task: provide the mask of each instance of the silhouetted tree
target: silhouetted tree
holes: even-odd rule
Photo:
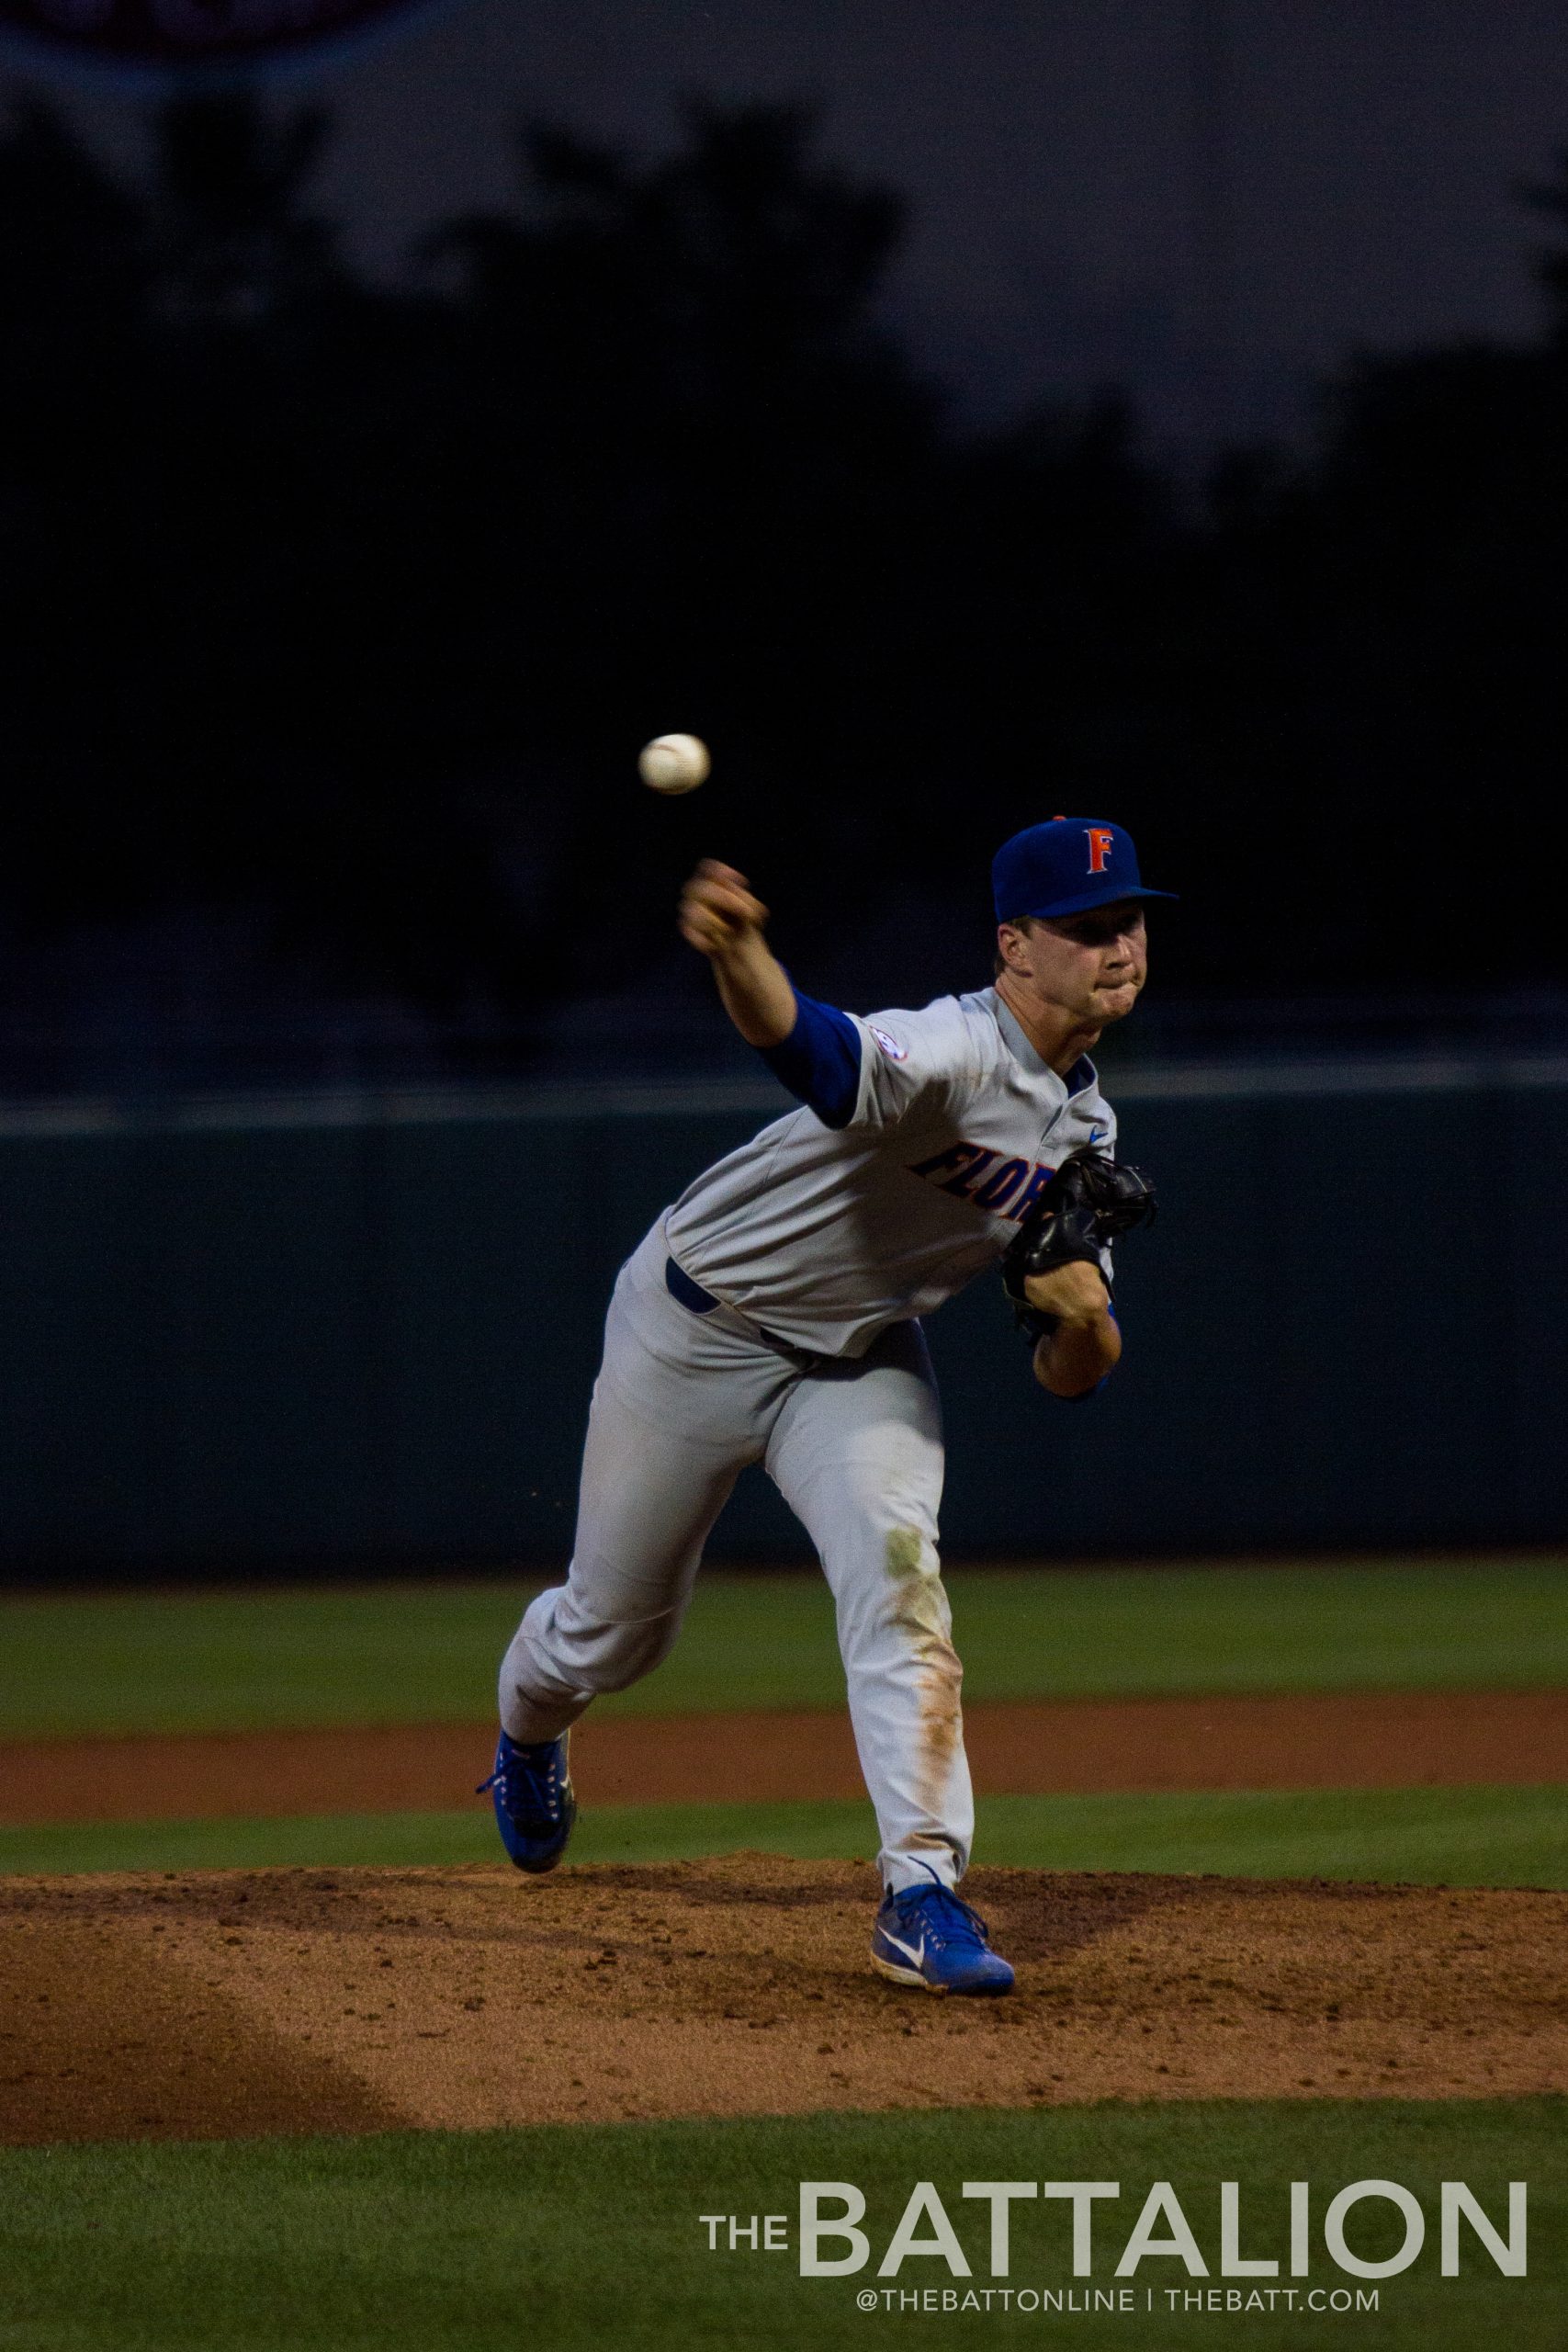
[[[156,122],[151,210],[157,244],[163,301],[180,314],[201,318],[252,318],[327,288],[336,276],[334,234],[327,221],[305,209],[308,187],[329,138],[328,118],[320,107],[305,108],[279,123],[271,122],[251,94],[178,97],[164,107]]]
[[[800,109],[693,106],[674,152],[649,161],[539,128],[525,135],[516,206],[442,229],[402,286],[372,285],[344,256],[311,193],[327,122],[228,93],[164,107],[146,186],[122,184],[36,101],[0,131],[0,671],[11,789],[0,907],[39,933],[197,905],[265,916],[279,956],[328,988],[370,983],[428,1004],[536,1005],[566,987],[659,967],[680,866],[705,847],[750,864],[786,911],[784,943],[804,964],[880,910],[963,899],[983,953],[986,855],[1007,830],[1063,808],[1122,815],[1188,899],[1161,947],[1167,978],[1235,987],[1238,908],[1246,984],[1468,983],[1540,974],[1545,933],[1475,918],[1477,896],[1533,887],[1528,848],[1562,764],[1568,260],[1556,249],[1540,266],[1552,311],[1542,339],[1365,361],[1331,388],[1312,453],[1229,453],[1199,514],[1141,451],[1134,421],[1116,400],[967,432],[889,335],[879,305],[904,225],[899,199],[826,163]],[[722,764],[708,793],[671,808],[631,781],[637,743],[671,724],[709,734]],[[1502,810],[1494,854],[1477,853],[1478,811]],[[1536,208],[1568,221],[1568,168]]]

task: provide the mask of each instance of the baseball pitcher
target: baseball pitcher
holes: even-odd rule
[[[858,1754],[879,1825],[882,1895],[871,1955],[885,1976],[937,1992],[1005,1993],[1014,1975],[958,1891],[975,1824],[951,1622],[936,1547],[944,1458],[939,1406],[920,1320],[983,1270],[1001,1268],[1044,1390],[1069,1402],[1091,1397],[1122,1354],[1109,1285],[1111,1240],[1153,1212],[1150,1187],[1113,1158],[1115,1122],[1088,1056],[1104,1028],[1132,1012],[1146,978],[1145,899],[1133,840],[1112,822],[1060,817],[1013,836],[993,861],[997,944],[995,985],[910,1010],[852,1016],[799,993],[766,943],[767,911],[736,870],[705,860],[686,886],[679,917],[683,937],[710,961],[726,1012],[802,1105],[707,1170],[660,1217],[618,1274],[589,1419],[573,1555],[566,1581],[532,1601],[505,1656],[500,1678],[501,1734],[491,1791],[505,1849],[523,1871],[547,1871],[561,1858],[576,1815],[568,1759],[569,1729],[597,1693],[627,1686],[659,1665],[677,1637],[708,1533],[744,1464],[761,1462],[807,1530],[831,1589]]]

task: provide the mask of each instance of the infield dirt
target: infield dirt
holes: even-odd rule
[[[1568,1781],[1568,1691],[1434,1690],[977,1702],[964,1708],[964,1737],[976,1788],[985,1794],[1419,1786]],[[0,1742],[0,1821],[22,1824],[452,1808],[470,1804],[494,1744],[491,1722]],[[573,1736],[573,1777],[592,1804],[800,1799],[806,1757],[812,1798],[864,1795],[847,1712],[816,1713],[782,1711],[682,1717],[590,1715]]]
[[[671,1865],[572,1868],[538,1882],[503,1868],[218,1872],[8,1880],[0,1888],[6,1986],[0,2045],[0,2138],[12,2143],[509,2125],[537,2121],[1213,2097],[1486,2097],[1568,2091],[1568,1894],[979,1870],[965,1883],[1019,1970],[1019,1993],[1000,2002],[943,2001],[886,1985],[866,1965],[875,1876],[868,1865],[744,1855]]]

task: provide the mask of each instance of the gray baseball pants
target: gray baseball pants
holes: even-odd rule
[[[956,1881],[966,1866],[973,1836],[973,1794],[963,1743],[958,1663],[936,1548],[943,1457],[939,1406],[923,1336],[917,1322],[895,1325],[857,1362],[817,1357],[770,1342],[728,1307],[699,1315],[669,1293],[661,1221],[622,1269],[612,1299],[582,1462],[575,1547],[566,1583],[540,1593],[527,1610],[502,1664],[501,1720],[512,1738],[527,1744],[558,1736],[599,1693],[633,1684],[666,1657],[680,1632],[706,1537],[743,1465],[761,1462],[813,1541],[833,1596],[854,1736],[881,1834],[879,1865],[887,1886]],[[813,1793],[810,1750],[800,1758],[801,1797]]]

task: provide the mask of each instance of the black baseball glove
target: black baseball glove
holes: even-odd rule
[[[1054,1173],[1031,1207],[1001,1261],[1003,1283],[1019,1324],[1032,1341],[1054,1333],[1058,1319],[1030,1306],[1024,1289],[1025,1279],[1044,1274],[1058,1265],[1079,1260],[1100,1265],[1103,1247],[1156,1214],[1153,1183],[1138,1170],[1090,1148],[1071,1155]]]

